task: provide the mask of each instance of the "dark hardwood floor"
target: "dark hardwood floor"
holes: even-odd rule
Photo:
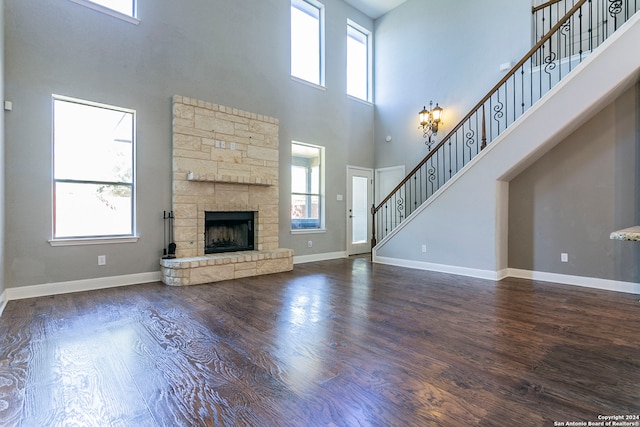
[[[359,258],[296,265],[292,272],[183,288],[171,288],[158,283],[9,302],[0,321],[0,426],[551,426],[570,421],[599,422],[599,415],[640,416],[640,304],[637,296],[554,284],[511,279],[498,282],[378,265]]]

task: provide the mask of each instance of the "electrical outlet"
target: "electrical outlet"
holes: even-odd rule
[[[568,262],[568,254],[566,253],[561,253],[561,262],[566,263]]]
[[[427,251],[427,249],[426,244],[422,244],[421,248],[422,252],[422,253],[426,253]]]
[[[310,239],[308,242],[308,246],[310,249],[313,245],[313,243]]]
[[[105,255],[101,255],[99,256],[98,257],[98,264],[99,266],[106,265],[106,257]]]

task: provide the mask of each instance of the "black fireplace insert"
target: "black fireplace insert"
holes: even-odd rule
[[[249,211],[227,212],[213,212],[207,211],[205,214],[205,230],[204,234],[205,242],[205,254],[209,254],[250,250],[254,250],[254,212]]]

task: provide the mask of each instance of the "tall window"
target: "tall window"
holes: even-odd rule
[[[136,0],[70,0],[74,2],[97,10],[107,12],[103,9],[105,8],[136,19]]]
[[[291,184],[291,229],[323,229],[323,166],[324,148],[316,146],[294,142],[292,146]]]
[[[323,87],[324,83],[324,5],[314,0],[291,0],[291,75]]]
[[[353,22],[349,20],[347,26],[347,94],[367,101],[371,101],[371,63],[370,59],[371,47],[370,41],[371,33]]]
[[[53,96],[53,151],[54,161],[53,238],[76,238],[118,236],[130,236],[134,234],[134,159],[135,111],[65,97]]]

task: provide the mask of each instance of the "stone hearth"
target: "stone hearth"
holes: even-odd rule
[[[279,149],[279,124],[277,119],[182,96],[173,96],[173,189],[174,237],[177,258],[161,260],[163,282],[168,285],[183,286],[293,270],[293,250],[278,247]],[[255,212],[255,228],[254,245],[257,250],[205,255],[205,211],[219,212],[246,211]]]

